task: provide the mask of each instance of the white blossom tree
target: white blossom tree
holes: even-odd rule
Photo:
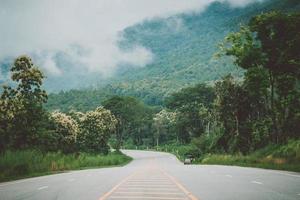
[[[79,136],[79,142],[82,148],[86,151],[93,152],[108,153],[109,148],[108,143],[108,139],[110,138],[111,134],[115,132],[117,123],[117,121],[114,115],[108,110],[102,107],[98,107],[95,111],[90,111],[85,114],[81,119],[80,128],[81,128],[81,132]]]
[[[58,143],[57,145],[64,151],[70,151],[74,150],[74,146],[76,141],[77,135],[79,131],[79,128],[77,123],[72,117],[60,112],[56,111],[52,112],[50,118],[54,124],[54,128],[56,136]]]

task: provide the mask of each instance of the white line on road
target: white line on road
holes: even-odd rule
[[[43,187],[39,187],[38,190],[42,190],[48,188],[48,186],[41,186]]]
[[[294,177],[300,178],[300,175],[294,174],[285,173],[281,172],[272,171],[271,173],[281,174],[282,175]]]
[[[251,183],[262,185],[264,183],[256,181],[251,181]]]
[[[224,175],[227,177],[232,178],[232,175]]]
[[[67,180],[70,182],[76,181],[74,180],[76,179],[72,178]]]
[[[16,181],[3,184],[0,184],[0,187],[12,185],[25,182],[28,180],[22,180],[20,181]]]

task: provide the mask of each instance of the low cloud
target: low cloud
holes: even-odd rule
[[[147,19],[158,17],[168,17],[177,14],[191,12],[201,12],[211,3],[216,1],[223,2],[228,2],[233,6],[243,6],[247,4],[258,0],[191,0],[187,1],[177,0],[69,0],[28,0],[24,1],[14,0],[2,0],[0,8],[0,41],[1,45],[0,52],[0,61],[5,58],[10,57],[15,57],[22,54],[27,54],[34,57],[38,65],[42,67],[48,76],[62,76],[65,72],[75,70],[70,66],[62,66],[57,60],[57,56],[62,54],[78,67],[84,68],[79,72],[94,73],[99,73],[104,76],[113,74],[119,65],[125,64],[129,66],[138,67],[142,67],[152,62],[154,56],[151,51],[141,46],[136,46],[129,50],[123,50],[119,48],[117,44],[120,39],[120,32],[126,28]],[[177,29],[183,26],[181,19],[174,18],[169,25]]]

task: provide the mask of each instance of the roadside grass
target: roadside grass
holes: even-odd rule
[[[256,151],[248,155],[237,154],[233,155],[219,154],[207,154],[197,161],[197,163],[202,164],[214,164],[229,165],[233,165],[249,167],[254,167],[272,169],[293,171],[300,172],[300,140],[290,140],[287,144],[283,145],[270,145],[262,149]]]
[[[53,152],[43,153],[37,150],[25,150],[23,151],[7,151],[0,155],[0,182],[22,178],[37,176],[56,173],[70,170],[74,170],[90,168],[95,168],[113,166],[118,166],[126,164],[133,159],[121,153],[117,152],[113,152],[106,155],[90,154],[86,153],[72,154],[64,154],[60,152]]]
[[[227,165],[249,167],[253,167],[271,169],[291,171],[300,172],[300,140],[290,140],[284,145],[270,145],[264,148],[255,151],[247,155],[239,154],[240,153],[232,154],[211,153],[201,154],[197,153],[197,148],[192,145],[168,144],[159,147],[151,150],[159,151],[168,152],[174,154],[179,160],[183,161],[187,154],[193,155],[195,158],[194,164],[200,164]]]

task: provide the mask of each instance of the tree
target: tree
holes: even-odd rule
[[[156,146],[158,147],[160,143],[160,138],[164,137],[162,136],[167,136],[167,134],[170,134],[169,130],[175,123],[176,117],[176,113],[174,112],[168,112],[168,111],[164,109],[159,112],[160,113],[155,114],[154,118],[153,119],[153,123],[156,130],[156,131],[154,135],[156,142]]]
[[[14,95],[11,88],[4,85],[3,89],[3,93],[1,94],[0,101],[0,152],[3,152],[10,144],[10,138],[11,136],[9,131],[10,131],[13,125],[12,122],[14,117],[14,113],[16,112],[15,108]]]
[[[89,111],[82,117],[80,127],[81,130],[78,136],[78,142],[83,150],[88,152],[101,153],[107,154],[109,149],[108,140],[110,137],[116,130],[117,121],[114,115],[108,110],[102,107],[98,107],[95,111]]]
[[[39,129],[41,128],[41,123],[46,116],[42,106],[47,100],[47,95],[45,91],[41,89],[42,81],[44,76],[38,68],[34,66],[30,58],[26,56],[20,56],[15,61],[11,69],[11,79],[16,82],[16,88],[5,87],[0,99],[0,110],[4,112],[1,114],[1,132],[5,132],[5,138],[10,145],[8,145],[16,149],[36,145],[38,138]]]
[[[246,76],[258,76],[263,71],[264,77],[259,78],[264,85],[268,82],[268,88],[262,88],[253,96],[265,95],[268,101],[267,105],[272,121],[272,141],[277,142],[284,141],[291,136],[296,136],[295,130],[288,129],[289,125],[300,123],[299,112],[300,112],[299,93],[300,63],[299,49],[300,41],[300,34],[299,30],[300,24],[300,13],[285,14],[278,12],[270,12],[253,17],[247,27],[242,27],[239,32],[230,34],[225,40],[225,43],[221,46],[222,50],[226,55],[233,56],[237,65],[247,70]],[[264,90],[264,94],[260,94]],[[254,89],[252,93],[256,91]]]
[[[178,92],[173,94],[165,100],[166,107],[170,109],[176,110],[177,114],[177,122],[176,124],[178,132],[178,136],[182,143],[188,143],[192,137],[198,137],[204,133],[206,124],[203,116],[204,115],[200,116],[200,111],[204,107],[208,110],[212,108],[213,102],[215,97],[215,93],[212,87],[210,87],[204,84],[198,84],[197,86],[185,88]]]
[[[77,136],[79,132],[79,128],[77,123],[72,117],[60,112],[56,111],[52,113],[51,114],[50,119],[51,119],[53,123],[53,127],[54,131],[52,136],[48,136],[54,138],[54,144],[48,144],[54,146],[53,150],[59,150],[59,149],[66,153],[74,152],[75,151],[75,147]]]
[[[127,139],[130,135],[134,141],[136,145],[142,143],[141,138],[142,133],[142,129],[145,128],[145,125],[149,124],[152,117],[151,109],[150,109],[141,102],[136,99],[132,97],[125,97],[115,96],[103,102],[103,106],[107,109],[111,111],[118,120],[116,132],[117,143],[116,148],[119,149],[122,144],[124,139]]]
[[[237,151],[248,152],[251,146],[251,132],[249,129],[248,119],[250,110],[248,93],[245,90],[241,84],[237,83],[231,75],[228,75],[221,80],[216,83],[216,90],[217,96],[215,104],[220,120],[224,128],[224,133],[220,139],[218,145],[226,151],[232,152]]]

